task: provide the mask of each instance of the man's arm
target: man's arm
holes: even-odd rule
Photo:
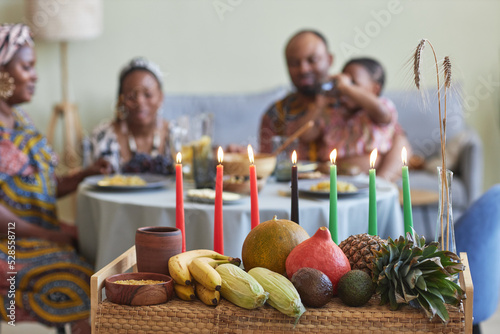
[[[272,153],[273,148],[272,141],[272,137],[276,135],[276,132],[273,125],[271,120],[267,112],[263,115],[259,132],[259,152],[264,153]]]

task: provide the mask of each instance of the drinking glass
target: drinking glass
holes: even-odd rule
[[[188,180],[198,181],[205,186],[210,186],[210,177],[214,176],[213,168],[214,168],[212,148],[213,129],[214,127],[213,114],[207,113],[203,113],[192,117],[186,116],[181,116],[172,122],[170,136],[172,153],[175,158],[177,152],[181,152],[182,156],[183,172],[184,177]]]
[[[275,173],[276,180],[282,182],[291,181],[291,165],[292,167],[291,157],[293,150],[296,150],[298,146],[298,138],[287,147],[277,155],[276,160],[277,158]],[[277,150],[287,140],[287,136],[273,136],[272,138],[273,152]]]

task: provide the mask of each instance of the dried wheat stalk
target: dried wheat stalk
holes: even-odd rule
[[[442,117],[441,106],[441,90],[439,72],[439,66],[436,54],[433,46],[428,39],[422,39],[419,43],[414,54],[414,79],[417,89],[420,89],[421,75],[421,71],[423,52],[426,43],[428,43],[433,53],[436,70],[438,101],[439,123],[441,148],[442,162],[441,181],[443,185],[441,189],[441,212],[443,212],[445,203],[444,198],[444,194],[446,191],[446,203],[449,203],[449,197],[448,184],[446,176],[446,154],[445,149],[446,137],[446,103],[447,91],[451,84],[451,64],[449,57],[445,57],[443,65],[445,76],[444,116],[444,118]],[[440,216],[441,240],[441,248],[444,250],[445,245],[444,240],[444,226],[443,215]],[[447,204],[447,220],[448,236],[449,234],[450,226],[448,206]],[[446,249],[449,250],[449,235]]]
[[[425,45],[426,40],[422,39],[418,45],[415,51],[414,58],[414,79],[417,89],[420,89],[421,75],[420,69],[422,56]]]
[[[443,69],[445,81],[444,86],[445,90],[444,99],[444,117],[442,122],[443,126],[443,142],[442,144],[444,151],[446,146],[446,131],[447,109],[447,100],[448,90],[451,86],[451,80],[452,76],[451,69],[451,62],[448,56],[446,56],[443,61]],[[447,250],[449,250],[450,234],[450,216],[448,210],[449,209],[447,206],[447,225],[448,229],[447,238]],[[449,194],[448,187],[446,187],[446,191],[447,201],[445,202],[449,203]],[[443,161],[445,167],[446,165],[446,157],[447,156],[443,155]]]

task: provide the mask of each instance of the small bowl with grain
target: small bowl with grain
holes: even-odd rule
[[[173,279],[169,276],[162,274],[154,273],[138,272],[136,273],[128,273],[113,275],[105,279],[106,296],[108,300],[116,304],[137,306],[152,305],[165,303],[172,299],[174,293],[173,286]]]

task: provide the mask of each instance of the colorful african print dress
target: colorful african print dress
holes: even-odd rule
[[[132,158],[128,161],[123,161],[120,151],[120,146],[112,122],[105,122],[98,125],[94,130],[91,137],[84,140],[84,166],[89,166],[99,159],[103,158],[108,161],[115,172],[122,173],[132,173],[130,174],[145,173],[167,175],[174,174],[173,161],[170,149],[169,138],[167,137],[165,143],[163,152],[158,151],[161,143],[159,132],[156,132],[153,141],[153,147],[150,154],[136,152],[136,146],[132,136],[129,136],[129,147],[132,153]]]
[[[88,318],[90,309],[89,286],[92,269],[75,251],[70,245],[64,246],[44,240],[15,237],[15,221],[9,223],[7,236],[3,235],[0,241],[0,314],[4,321],[37,321],[52,326],[60,327],[65,323]],[[48,146],[46,140],[34,127],[25,113],[18,110],[14,112],[16,120],[13,129],[5,128],[0,122],[0,204],[27,222],[52,230],[59,230],[55,206],[56,182],[54,172],[56,162],[55,155]]]
[[[269,139],[273,136],[284,136],[286,137],[292,135],[290,128],[286,126],[291,122],[298,120],[306,114],[307,110],[297,99],[297,93],[291,93],[281,100],[278,101],[269,108],[264,115],[261,127],[266,129]],[[327,158],[322,159],[318,155],[318,151],[323,145],[321,136],[315,141],[308,143],[304,143],[300,141],[297,148],[297,152],[300,160],[305,160],[316,161],[327,160]],[[271,143],[262,143],[263,138],[261,136],[261,152],[271,153]],[[265,146],[269,149],[264,149]]]
[[[298,153],[300,159],[315,161],[328,161],[330,153],[336,147],[338,152],[338,159],[366,154],[371,152],[374,148],[378,148],[379,153],[386,153],[391,149],[393,136],[397,132],[403,132],[397,120],[397,111],[393,102],[381,96],[380,100],[390,112],[391,120],[388,124],[380,125],[375,124],[364,110],[360,110],[350,117],[345,119],[340,108],[334,104],[328,106],[328,115],[323,135],[313,142],[307,143],[299,142]],[[261,126],[266,128],[272,135],[287,136],[291,135],[287,124],[303,117],[307,110],[298,102],[296,93],[292,93],[270,107],[266,112]],[[261,147],[270,147],[261,143]]]

